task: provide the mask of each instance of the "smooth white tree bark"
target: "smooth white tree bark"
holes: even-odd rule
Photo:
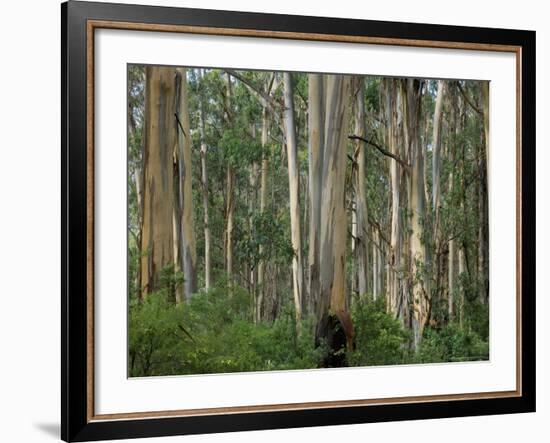
[[[293,284],[293,289],[296,319],[298,325],[300,324],[303,306],[303,275],[302,262],[301,239],[300,216],[299,189],[299,170],[297,152],[297,144],[294,117],[294,110],[292,77],[290,73],[284,73],[284,112],[285,138],[287,149],[288,173],[289,179],[291,234],[291,240],[294,253],[292,262]]]

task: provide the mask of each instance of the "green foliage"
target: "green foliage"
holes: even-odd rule
[[[191,374],[317,368],[328,350],[314,345],[315,319],[303,319],[298,337],[293,305],[291,261],[295,253],[290,242],[289,188],[284,126],[280,114],[283,90],[281,73],[237,71],[253,88],[220,69],[187,68],[190,127],[193,212],[197,258],[196,268],[198,288],[205,287],[204,196],[207,200],[213,288],[198,293],[181,305],[175,305],[174,288],[185,280],[169,266],[162,272],[159,290],[138,302],[137,278],[140,264],[140,210],[138,203],[139,178],[143,171],[145,100],[145,66],[130,65],[128,71],[128,213],[129,375],[134,376]],[[418,129],[419,145],[425,149],[426,211],[421,221],[423,228],[419,236],[427,251],[425,263],[404,254],[397,270],[399,282],[422,282],[431,294],[430,320],[439,329],[426,328],[418,351],[412,351],[411,319],[403,321],[386,312],[384,283],[390,259],[391,200],[390,160],[372,145],[365,145],[366,166],[365,189],[368,211],[367,245],[370,263],[373,243],[380,250],[382,294],[375,302],[369,294],[362,294],[350,304],[355,333],[355,349],[347,355],[348,365],[361,366],[474,360],[488,358],[489,318],[485,281],[488,271],[478,271],[480,231],[482,227],[481,198],[487,203],[483,175],[484,161],[483,119],[464,102],[456,86],[449,82],[443,105],[441,176],[442,191],[437,228],[431,199],[433,118],[438,81],[424,80],[420,121]],[[298,143],[302,252],[306,258],[309,243],[308,146],[308,74],[293,73],[296,138]],[[366,137],[388,150],[388,111],[383,78],[365,76]],[[225,275],[227,211],[229,196],[227,181],[228,165],[235,172],[232,286]],[[464,254],[464,270],[454,279],[454,318],[449,319],[447,278],[449,245],[451,238]],[[403,250],[408,250],[406,237],[412,233],[405,177],[401,187],[400,215]],[[267,144],[261,147],[262,103],[254,89],[269,90],[275,106],[267,114]],[[346,189],[347,224],[350,231],[356,183],[351,162],[347,162]],[[254,303],[260,289],[256,273],[260,263],[265,264],[263,313],[265,321],[254,323]],[[356,263],[349,235],[346,259],[346,287],[355,289]],[[479,108],[480,83],[460,82],[466,93]],[[265,204],[260,211],[261,159],[266,159]],[[204,146],[208,183],[204,195],[201,180],[201,150]],[[398,148],[407,161],[412,160],[405,145]],[[356,145],[350,141],[347,147],[350,157]],[[349,134],[354,132],[354,118],[350,118]],[[356,104],[350,99],[350,112]],[[303,276],[309,279],[307,265]]]
[[[349,356],[350,365],[355,366],[388,365],[405,363],[407,356],[406,352],[409,335],[403,328],[400,322],[387,313],[383,296],[373,301],[371,297],[365,296],[356,301],[352,309],[352,315],[355,331],[356,350]]]
[[[219,143],[225,155],[226,159],[231,165],[236,166],[243,163],[258,162],[261,160],[261,146],[258,141],[251,138],[244,128],[240,127],[235,127],[226,130],[223,135]]]
[[[489,338],[489,306],[486,304],[481,304],[479,301],[475,300],[466,303],[465,308],[465,326],[478,335],[482,341],[488,342]]]
[[[129,376],[172,375],[302,369],[317,368],[327,350],[323,346],[315,347],[313,318],[302,320],[302,333],[298,338],[292,303],[286,303],[275,322],[253,323],[250,294],[242,288],[223,284],[205,292],[198,293],[186,304],[176,305],[169,300],[168,292],[163,290],[150,295],[142,302],[130,301],[129,346]],[[375,301],[367,295],[355,301],[351,312],[355,330],[355,349],[347,355],[349,366],[364,366],[484,360],[488,359],[488,343],[476,331],[461,329],[457,323],[452,323],[439,330],[426,327],[422,344],[415,354],[409,349],[411,334],[404,329],[401,322],[386,312],[385,303],[382,297]]]
[[[482,360],[487,360],[489,356],[489,350],[488,343],[482,340],[478,334],[473,331],[461,329],[459,325],[454,322],[439,330],[430,328],[426,328],[422,342],[412,362],[419,363],[456,362]]]
[[[325,349],[314,347],[313,326],[312,320],[305,320],[302,325],[302,335],[297,338],[294,314],[290,306],[285,307],[278,318],[273,323],[263,322],[255,325],[251,318],[251,297],[243,288],[221,285],[209,291],[196,294],[188,304],[175,305],[168,302],[166,295],[161,292],[149,295],[143,303],[132,302],[130,306],[130,322],[129,371],[131,376],[170,375],[298,369],[316,368]]]
[[[159,292],[148,296],[143,302],[139,302],[135,299],[130,299],[129,326],[129,376],[165,375],[177,369],[177,352],[182,343],[189,339],[178,327],[181,323],[183,307],[174,305],[169,302],[164,292]]]
[[[261,260],[270,260],[274,263],[286,264],[290,264],[294,255],[294,251],[289,236],[289,222],[287,214],[281,215],[277,217],[264,213],[255,212],[250,214],[252,225],[252,229],[244,231],[238,238],[235,256],[243,261],[248,258],[248,262],[257,263]],[[260,254],[260,246],[264,247]]]
[[[375,112],[378,112],[380,108],[379,98],[380,78],[368,78],[366,82],[365,92],[365,96],[367,109],[371,110]]]

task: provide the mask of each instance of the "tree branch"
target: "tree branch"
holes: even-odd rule
[[[174,114],[178,125],[184,136],[185,137],[187,138],[187,135],[183,128],[183,127],[179,118],[178,113],[176,113]]]
[[[230,69],[224,69],[228,74],[240,81],[252,91],[256,93],[259,97],[262,105],[269,106],[272,110],[276,111],[281,105],[268,94],[266,93],[259,87],[252,82],[247,79],[239,74],[235,71]]]
[[[483,111],[480,110],[471,100],[467,95],[466,93],[460,84],[460,83],[457,82],[457,85],[460,92],[466,102],[470,105],[472,109],[482,116],[484,115]]]
[[[373,219],[372,217],[368,216],[368,221],[372,226],[376,228],[378,232],[380,237],[384,242],[387,246],[391,248],[391,244],[390,242],[384,234],[380,224]]]
[[[376,143],[372,141],[356,135],[350,135],[347,139],[354,140],[358,140],[363,142],[377,149],[380,153],[393,159],[406,168],[410,168],[409,164],[398,156],[385,149]]]

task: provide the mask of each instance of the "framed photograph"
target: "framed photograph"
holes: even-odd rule
[[[526,412],[535,411],[535,32],[524,31],[69,1],[62,6],[62,437],[66,442]]]

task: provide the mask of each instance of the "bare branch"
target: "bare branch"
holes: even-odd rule
[[[275,111],[282,106],[275,100],[269,94],[265,92],[259,87],[252,82],[233,70],[227,69],[225,71],[230,75],[240,81],[252,91],[256,93],[259,97],[260,101],[263,106],[268,106]]]
[[[471,101],[471,100],[466,93],[458,81],[457,83],[456,83],[461,94],[466,102],[470,105],[473,110],[482,116],[485,114]]]
[[[398,156],[385,149],[376,143],[371,140],[368,140],[362,137],[355,135],[350,135],[347,139],[354,140],[359,140],[377,149],[380,153],[393,159],[406,168],[410,168],[409,164]]]

